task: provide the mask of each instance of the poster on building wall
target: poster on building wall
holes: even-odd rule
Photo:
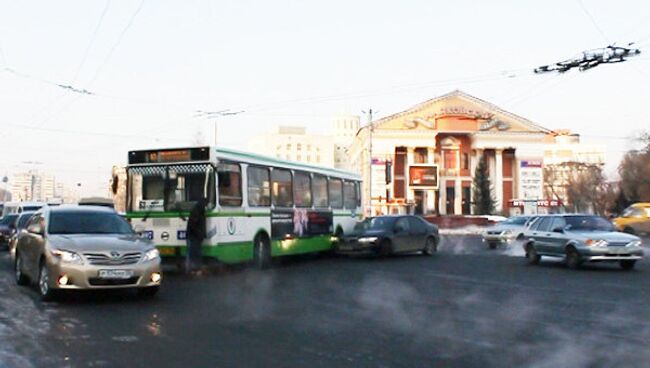
[[[414,187],[429,188],[438,188],[438,167],[435,165],[410,165],[409,168],[409,185]]]
[[[537,200],[543,198],[543,159],[524,159],[520,161],[519,174],[519,198],[526,200]]]
[[[372,163],[372,176],[371,197],[374,199],[381,197],[386,198],[386,160],[379,158],[373,158]]]

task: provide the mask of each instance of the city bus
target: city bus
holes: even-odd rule
[[[229,149],[208,147],[132,151],[128,152],[127,179],[127,217],[136,232],[154,241],[162,257],[181,256],[186,253],[187,219],[191,209],[200,198],[207,198],[206,225],[207,236],[202,247],[202,255],[229,264],[253,261],[260,268],[268,267],[272,257],[332,250],[335,240],[353,229],[361,214],[360,176],[355,173],[278,159]]]

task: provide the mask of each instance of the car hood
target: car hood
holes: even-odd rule
[[[371,237],[380,237],[385,236],[388,234],[388,230],[376,229],[370,229],[366,230],[354,231],[348,236],[344,236],[344,238],[350,238]]]
[[[111,251],[128,252],[141,252],[154,246],[149,240],[141,238],[136,235],[112,234],[81,234],[67,235],[49,235],[50,245],[56,248],[79,252],[107,252]]]
[[[515,230],[523,230],[525,226],[520,225],[508,224],[498,224],[493,226],[486,228],[487,231],[496,231]]]
[[[633,235],[620,232],[606,231],[568,231],[567,234],[570,234],[572,237],[577,236],[584,240],[589,239],[604,240],[608,242],[629,242],[641,239],[638,237]]]

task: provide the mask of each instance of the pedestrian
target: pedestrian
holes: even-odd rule
[[[187,223],[186,236],[187,241],[186,260],[186,273],[199,273],[202,266],[202,253],[201,249],[203,240],[206,238],[206,210],[207,200],[204,198],[200,198],[194,205],[191,210]]]

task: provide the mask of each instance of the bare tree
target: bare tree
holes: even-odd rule
[[[638,139],[645,145],[641,150],[631,150],[626,153],[619,166],[618,170],[621,180],[620,184],[622,193],[629,202],[650,201],[650,133],[642,133]]]
[[[609,201],[616,197],[609,183],[608,184],[602,170],[602,165],[579,162],[566,162],[558,164],[546,166],[544,170],[545,184],[545,190],[547,195],[555,199],[559,199],[562,203],[566,211],[575,212],[588,212],[600,214],[604,214],[610,206]]]

